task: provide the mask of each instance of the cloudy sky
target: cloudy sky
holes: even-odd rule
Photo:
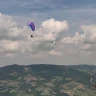
[[[3,66],[11,64],[21,64],[25,65],[34,64],[61,64],[65,65],[80,64],[96,64],[96,0],[0,0],[0,66]],[[35,23],[36,28],[35,32],[32,32],[30,28],[26,25],[31,21]],[[51,41],[55,41],[57,45],[52,44]],[[29,37],[33,34],[34,38]],[[54,49],[51,48],[54,47]]]

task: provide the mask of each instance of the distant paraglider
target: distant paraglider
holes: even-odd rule
[[[55,47],[56,43],[55,41],[54,41],[51,42]],[[55,48],[53,47],[52,47],[53,49]]]
[[[33,32],[34,30],[35,32],[35,26],[33,22],[29,22],[28,25],[28,27],[29,25]],[[30,36],[33,37],[33,35]]]

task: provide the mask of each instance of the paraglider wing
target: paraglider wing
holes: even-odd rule
[[[52,42],[55,46],[56,42],[55,41],[51,41],[51,44]]]
[[[35,26],[33,22],[31,22],[27,25],[31,27],[32,31],[36,30],[35,29]]]
[[[55,46],[56,43],[57,42],[53,42]]]

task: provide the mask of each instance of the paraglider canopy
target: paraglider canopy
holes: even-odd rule
[[[56,42],[54,41],[50,42],[53,43],[55,46]]]
[[[33,32],[35,30],[35,26],[33,22],[29,22],[28,25],[29,26],[30,26]]]

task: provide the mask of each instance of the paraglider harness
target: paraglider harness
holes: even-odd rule
[[[33,38],[33,35],[30,36]]]

